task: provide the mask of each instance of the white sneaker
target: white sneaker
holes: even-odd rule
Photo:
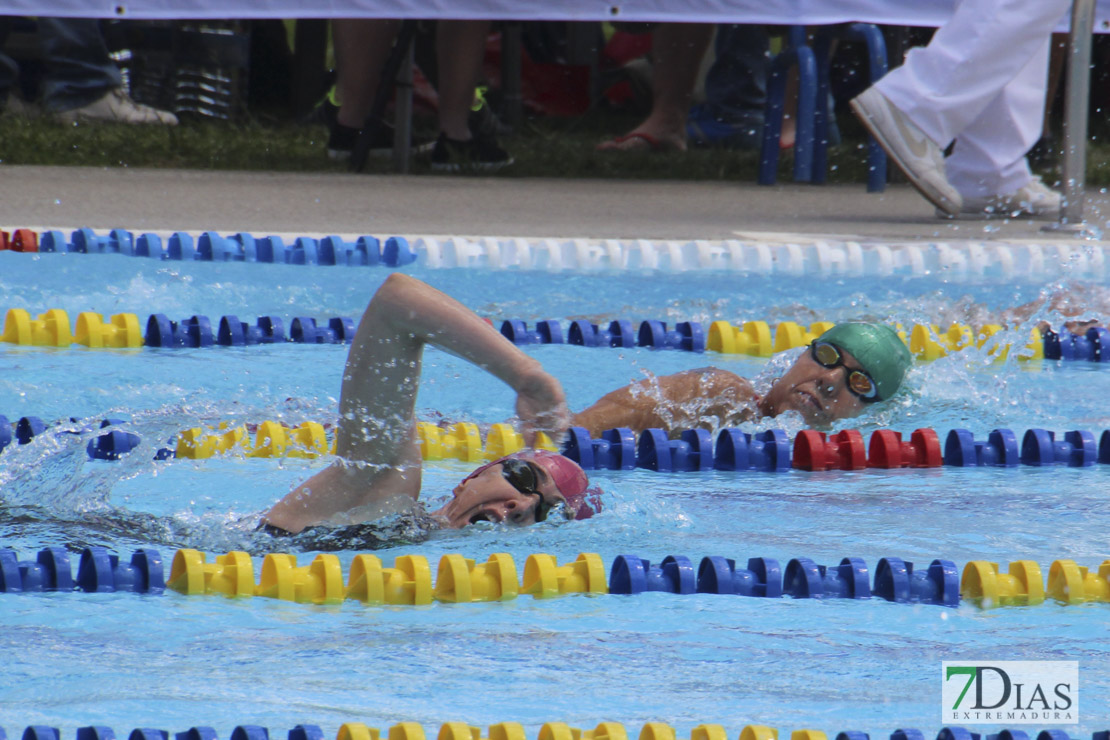
[[[919,192],[939,209],[954,216],[962,209],[962,199],[959,193],[946,179],[943,153],[939,146],[935,143],[875,88],[871,87],[849,102],[852,110],[871,134]]]
[[[1044,220],[1055,220],[1059,218],[1063,202],[1063,195],[1045,185],[1039,177],[1034,177],[1023,187],[1009,194],[987,196],[975,198],[965,198],[959,216],[963,218],[1014,218],[1027,217]],[[954,217],[938,208],[937,217],[948,218]]]
[[[71,123],[82,120],[112,121],[133,124],[156,124],[174,126],[179,123],[175,114],[135,102],[121,88],[116,88],[95,102],[79,108],[56,113],[56,119],[66,123]]]

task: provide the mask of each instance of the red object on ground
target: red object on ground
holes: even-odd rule
[[[30,229],[24,228],[15,230],[11,237],[10,244],[8,243],[7,234],[5,234],[5,247],[17,252],[38,252],[38,236],[36,232]]]
[[[611,67],[620,67],[633,60],[647,55],[652,51],[653,34],[649,32],[639,33],[630,33],[626,31],[616,30],[601,51],[604,63]]]
[[[900,433],[887,429],[874,431],[870,439],[869,448],[868,467],[877,468],[890,468],[913,467],[917,468],[940,467],[943,460],[938,435],[932,428],[918,428],[912,433],[909,441],[903,441]]]
[[[490,318],[486,317],[483,317],[482,320],[484,321],[490,326],[495,328],[493,322]]]
[[[526,50],[522,49],[521,64],[521,95],[524,106],[529,110],[539,114],[553,116],[579,116],[590,108],[590,68],[585,65],[569,65],[533,62]],[[487,41],[483,74],[493,87],[503,89],[501,78],[501,35],[491,35]]]
[[[9,233],[0,229],[0,251],[9,249]]]
[[[861,434],[858,430],[851,429],[841,431],[828,437],[824,433],[813,430],[802,431],[795,438],[792,456],[794,468],[812,471],[840,469],[845,470],[863,469],[867,467],[866,447]]]

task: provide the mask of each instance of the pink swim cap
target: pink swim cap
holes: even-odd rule
[[[486,464],[480,467],[467,476],[467,480],[476,476],[488,468],[507,459],[520,459],[532,461],[543,469],[550,477],[564,498],[569,511],[574,514],[573,519],[580,520],[589,518],[602,509],[600,497],[601,491],[597,487],[589,488],[589,479],[584,470],[572,460],[560,454],[544,450],[520,451]]]

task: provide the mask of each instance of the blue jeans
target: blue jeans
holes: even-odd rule
[[[727,24],[718,26],[715,45],[716,57],[705,78],[705,101],[691,108],[687,121],[687,136],[695,146],[716,146],[737,149],[757,149],[761,143],[766,99],[767,76],[769,65],[769,40],[763,26]]]
[[[100,30],[99,21],[95,19],[55,18],[39,17],[37,21],[44,72],[41,93],[42,105],[50,112],[60,112],[77,108],[93,103],[123,83],[119,69],[110,57]],[[0,53],[0,100],[5,99],[15,82],[19,68],[12,59]],[[6,38],[10,21],[4,19],[0,24],[0,48]]]
[[[769,39],[763,27],[758,25],[723,24],[718,27],[715,44],[716,59],[707,73],[705,84],[705,110],[718,121],[749,120],[754,112],[761,120],[766,102],[767,73],[769,62]]]

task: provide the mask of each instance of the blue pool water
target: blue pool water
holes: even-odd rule
[[[309,721],[331,735],[346,721],[382,728],[414,720],[432,734],[441,722],[522,722],[533,738],[542,722],[561,721],[586,729],[604,720],[623,722],[632,734],[646,721],[667,721],[684,734],[700,722],[722,723],[733,738],[750,722],[781,729],[864,730],[884,737],[898,727],[919,727],[929,735],[941,727],[941,660],[1079,660],[1081,733],[1103,728],[1110,716],[1106,605],[1045,605],[987,611],[863,602],[647,594],[420,607],[308,606],[269,600],[187,596],[49,594],[0,597],[0,725],[11,734],[27,725],[157,727],[173,731],[210,724],[225,738],[236,724],[261,724],[279,732]],[[333,420],[346,348],[291,345],[193,350],[53,350],[0,344],[0,415],[49,419],[125,417],[144,442],[119,462],[88,461],[83,448],[90,435],[44,435],[0,455],[0,544],[28,557],[42,547],[104,545],[126,554],[139,545],[158,547],[168,563],[175,549],[277,551],[282,547],[249,532],[259,513],[327,460],[153,461],[153,452],[181,428],[224,421]],[[913,560],[1037,560],[1044,570],[1058,557],[1095,567],[1104,559],[1110,465],[1089,469],[955,469],[767,474],[594,473],[605,491],[605,512],[588,521],[519,530],[483,525],[377,551],[387,565],[398,554],[421,553],[434,565],[445,552],[477,559],[508,551],[521,571],[528,554],[548,551],[564,563],[580,552],[638,555],[657,563],[664,555],[805,558],[834,565],[844,556]],[[910,323],[985,319],[1060,288],[1034,282],[947,282],[940,277],[840,279],[701,273],[557,274],[524,271],[432,270],[405,268],[496,321],[507,318],[815,321],[866,317]],[[272,265],[155,263],[113,256],[0,254],[0,309],[118,312],[194,315],[358,316],[386,271]],[[1088,363],[994,363],[974,349],[913,370],[907,393],[843,427],[898,429],[967,427],[980,437],[993,428],[1110,429],[1110,371]],[[766,383],[777,367],[752,358],[552,346],[528,348],[563,384],[575,409],[630,379],[714,363]],[[456,357],[429,350],[418,405],[422,414],[492,423],[512,416],[512,393]],[[462,463],[436,463],[425,474],[424,495],[435,504],[470,468]],[[782,418],[750,427],[800,430],[797,419]],[[1028,326],[1011,335],[1022,345]]]

